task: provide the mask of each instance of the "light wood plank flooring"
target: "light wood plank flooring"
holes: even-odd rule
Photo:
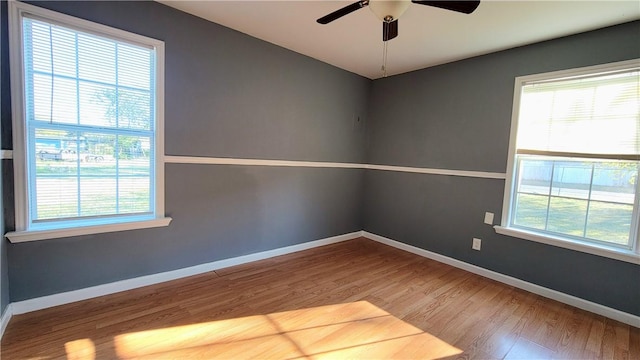
[[[636,328],[427,259],[361,238],[134,290],[16,316],[11,321],[2,340],[0,354],[3,359],[174,359],[250,358],[287,359],[309,358],[498,359],[640,359],[640,330]]]

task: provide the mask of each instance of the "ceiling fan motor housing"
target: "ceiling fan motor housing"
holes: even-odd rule
[[[386,22],[390,22],[398,19],[407,9],[412,2],[409,0],[397,0],[393,1],[383,0],[369,0],[369,6],[373,13],[382,21]]]

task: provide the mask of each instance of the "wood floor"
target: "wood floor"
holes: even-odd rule
[[[2,340],[1,359],[226,359],[371,358],[436,359],[640,359],[640,329],[551,300],[430,260],[362,238],[134,290],[16,316],[11,321]]]

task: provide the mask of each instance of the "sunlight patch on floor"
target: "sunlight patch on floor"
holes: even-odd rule
[[[93,341],[89,339],[77,339],[79,340],[70,341],[64,344],[68,360],[95,360],[96,356],[96,350]]]
[[[118,358],[147,358],[152,359],[175,358],[285,358],[290,359],[311,357],[316,358],[410,358],[435,359],[459,354],[463,351],[395,317],[381,309],[365,301],[332,305],[260,315],[129,333],[116,336],[113,341]]]

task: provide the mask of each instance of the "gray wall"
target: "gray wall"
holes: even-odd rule
[[[41,6],[163,40],[166,45],[166,154],[178,155],[372,163],[450,169],[505,172],[514,81],[516,76],[638,57],[639,22],[524,47],[379,80],[372,81],[153,2],[43,2]],[[504,181],[498,180],[345,169],[291,168],[166,164],[166,211],[174,220],[169,227],[6,245],[0,251],[8,251],[11,302],[276,248],[360,230],[365,230],[634,314],[640,314],[639,266],[500,235],[482,221],[485,210],[500,216]],[[3,143],[10,146],[10,119],[4,96],[2,101]],[[483,251],[475,252],[470,249],[472,236],[483,238]],[[5,175],[5,204],[12,204],[11,181]],[[9,230],[14,224],[11,206],[4,217]],[[7,282],[3,280],[2,307],[8,302]],[[9,84],[2,78],[2,94],[9,94]],[[7,63],[2,61],[2,75],[8,71]]]
[[[375,81],[373,85],[368,134],[369,138],[368,163],[506,173],[506,167],[514,85],[514,79],[518,76],[624,60],[640,57],[640,47],[637,42],[640,34],[640,21],[491,54]],[[370,170],[365,175],[364,227],[367,231],[393,239],[630,313],[640,316],[640,266],[574,251],[496,234],[490,226],[483,223],[485,210],[495,213],[497,223],[501,216],[504,180],[401,173]],[[481,253],[471,250],[472,237],[483,238]]]
[[[166,154],[223,157],[351,162],[364,162],[365,126],[354,124],[354,118],[365,120],[371,82],[367,79],[154,2],[42,2],[40,6],[155,38],[165,41],[166,68],[165,105]],[[267,250],[362,230],[361,208],[364,170],[166,164],[166,213],[174,219],[168,227],[8,245],[11,301],[17,301]]]

